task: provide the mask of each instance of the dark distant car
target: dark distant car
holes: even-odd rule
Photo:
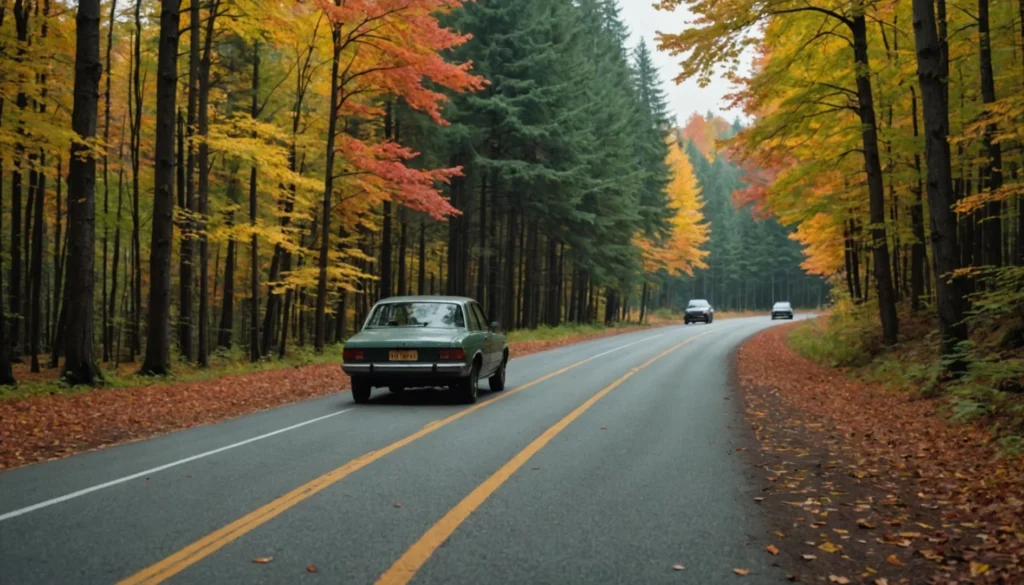
[[[344,344],[342,369],[351,377],[352,396],[356,403],[368,402],[373,387],[387,387],[395,393],[409,387],[425,386],[446,387],[459,393],[461,400],[466,403],[476,402],[479,378],[488,378],[491,391],[503,391],[509,352],[506,336],[497,332],[498,324],[489,322],[479,304],[472,299],[461,297],[418,296],[385,298],[374,306],[361,331]]]
[[[714,309],[707,300],[701,299],[690,300],[685,311],[684,320],[684,324],[689,324],[698,321],[709,324],[713,322],[714,314]]]
[[[794,316],[793,308],[789,302],[778,302],[773,305],[771,313],[772,320],[779,318],[788,319],[792,320]]]

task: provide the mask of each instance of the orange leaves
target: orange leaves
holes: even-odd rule
[[[675,275],[685,274],[692,275],[694,268],[706,268],[703,259],[708,253],[700,248],[708,239],[708,225],[703,222],[703,202],[691,162],[676,142],[669,144],[669,151],[666,161],[672,171],[672,179],[667,187],[670,204],[676,212],[669,222],[673,231],[666,242],[654,242],[638,234],[634,239],[635,244],[641,249],[645,272],[650,273],[663,269]]]

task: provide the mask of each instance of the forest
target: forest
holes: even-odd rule
[[[697,114],[681,125],[670,115],[648,45],[631,41],[615,0],[488,0],[288,1],[282,0],[108,1],[4,0],[0,5],[0,213],[1,257],[0,382],[15,383],[15,364],[32,372],[57,368],[67,383],[98,383],[106,369],[136,362],[139,374],[166,375],[180,362],[206,368],[218,352],[257,361],[284,357],[295,346],[319,352],[353,334],[376,299],[403,294],[473,295],[505,329],[646,320],[652,311],[676,311],[690,296],[708,297],[721,310],[765,308],[783,296],[805,306],[821,305],[829,285],[799,268],[804,256],[788,228],[733,197],[746,186],[745,172],[717,144],[744,129],[740,123]]]
[[[745,185],[735,193],[737,201],[794,229],[807,257],[802,267],[833,283],[835,341],[847,355],[835,362],[870,360],[879,347],[895,348],[923,341],[938,379],[970,379],[974,394],[963,404],[975,413],[984,413],[1002,390],[1019,390],[1024,374],[1024,184],[1021,179],[1024,90],[1024,3],[983,0],[837,1],[746,0],[727,3],[698,0],[661,0],[660,8],[669,12],[684,6],[692,16],[686,24],[660,35],[659,47],[680,59],[679,80],[691,79],[705,85],[717,75],[734,82],[733,105],[744,110],[753,122],[722,146],[743,170]]]

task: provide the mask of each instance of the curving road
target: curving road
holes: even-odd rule
[[[214,584],[300,583],[493,585],[536,584],[785,583],[785,574],[766,552],[752,477],[735,450],[749,441],[730,383],[731,354],[745,338],[773,323],[766,317],[655,329],[593,341],[513,360],[508,367],[508,390],[497,394],[481,391],[481,402],[471,407],[459,405],[440,392],[414,391],[396,395],[376,390],[371,404],[355,406],[347,393],[0,474],[0,582],[7,584],[173,583]],[[735,574],[733,568],[748,569],[748,577]]]

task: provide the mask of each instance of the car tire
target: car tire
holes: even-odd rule
[[[460,380],[458,385],[461,401],[465,404],[472,404],[477,402],[478,394],[479,373],[480,367],[479,362],[474,361],[469,376]]]
[[[368,402],[372,391],[372,383],[366,378],[357,377],[351,379],[351,392],[353,397],[353,401],[358,404],[364,404]]]
[[[489,386],[491,391],[496,392],[500,392],[505,389],[507,358],[507,353],[502,359],[502,361],[498,369],[489,379]]]

